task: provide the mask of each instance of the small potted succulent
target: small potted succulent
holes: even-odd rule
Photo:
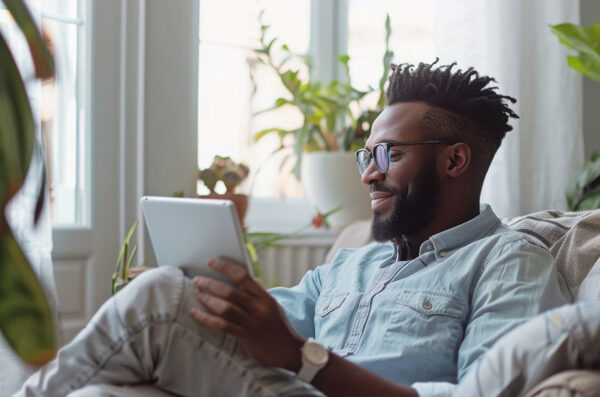
[[[236,189],[249,176],[249,167],[242,163],[236,163],[229,157],[224,157],[216,155],[211,165],[207,168],[199,170],[198,178],[203,182],[210,192],[208,195],[204,195],[199,197],[218,199],[224,199],[231,200],[235,205],[241,224],[244,225],[244,220],[248,205],[248,195],[236,193]],[[220,180],[225,187],[225,193],[220,194],[215,191]]]

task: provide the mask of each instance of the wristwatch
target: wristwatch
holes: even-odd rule
[[[318,371],[325,367],[329,359],[329,353],[327,349],[318,343],[313,338],[309,338],[304,344],[301,349],[302,359],[302,366],[299,372],[297,373],[296,378],[307,383],[311,383]]]

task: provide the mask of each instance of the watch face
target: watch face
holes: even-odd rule
[[[316,365],[321,365],[327,363],[328,357],[329,355],[327,350],[322,346],[317,343],[309,342],[304,345],[303,350],[304,356],[311,364]]]

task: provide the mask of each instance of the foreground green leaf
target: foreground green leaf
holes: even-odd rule
[[[22,0],[3,0],[3,2],[12,15],[15,21],[25,36],[32,56],[37,77],[44,78],[50,77],[54,75],[54,64],[52,56],[48,48],[44,42],[40,32],[37,28],[29,11]]]
[[[42,365],[54,357],[57,347],[55,331],[51,309],[42,286],[30,266],[28,260],[17,243],[11,231],[6,225],[6,221],[2,215],[0,231],[0,329],[6,340],[16,353],[26,362],[33,365]]]

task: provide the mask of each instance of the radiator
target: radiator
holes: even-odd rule
[[[324,263],[325,258],[335,240],[335,236],[330,235],[317,237],[290,239],[279,242],[280,247],[269,247],[262,250],[258,254],[261,271],[260,278],[265,287],[282,286],[288,287],[297,284],[306,272]]]

